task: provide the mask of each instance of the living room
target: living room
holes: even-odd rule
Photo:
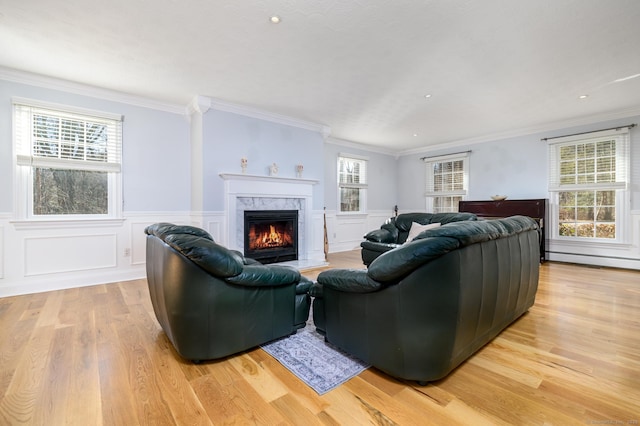
[[[106,221],[49,221],[31,216],[28,180],[13,156],[17,154],[11,126],[2,126],[1,177],[5,187],[0,197],[0,296],[144,277],[144,226],[159,221],[197,224],[208,230],[218,241],[238,247],[231,235],[234,222],[221,173],[270,178],[269,166],[278,165],[277,179],[296,178],[298,165],[311,188],[306,214],[307,234],[301,258],[319,263],[324,257],[324,224],[326,220],[329,253],[357,248],[364,234],[398,212],[427,211],[426,160],[456,153],[467,153],[465,187],[459,196],[467,200],[487,200],[496,193],[514,199],[548,199],[548,259],[636,269],[640,268],[640,199],[638,195],[640,154],[635,148],[640,140],[637,128],[628,131],[629,156],[623,191],[616,191],[616,225],[619,232],[614,240],[576,241],[557,238],[557,192],[550,189],[549,145],[555,138],[638,124],[640,109],[634,95],[638,82],[635,55],[623,54],[634,30],[631,26],[618,25],[604,37],[596,38],[581,26],[571,27],[575,34],[565,36],[554,20],[538,24],[563,40],[556,53],[537,50],[542,44],[525,38],[539,29],[531,27],[513,39],[499,37],[488,23],[474,22],[475,13],[490,16],[493,9],[506,6],[497,3],[485,8],[467,2],[461,5],[402,7],[408,18],[419,10],[429,13],[436,31],[435,17],[455,12],[461,21],[455,24],[474,32],[488,59],[484,60],[458,36],[425,44],[463,50],[468,59],[437,51],[442,64],[434,70],[459,70],[468,81],[456,89],[479,90],[486,98],[457,103],[437,93],[415,92],[402,103],[408,117],[418,117],[412,128],[389,133],[390,125],[367,118],[360,138],[345,126],[306,118],[314,115],[301,106],[296,114],[283,114],[284,108],[259,107],[255,91],[252,102],[242,90],[246,103],[226,101],[204,93],[172,92],[163,97],[150,91],[157,83],[144,77],[145,62],[138,71],[123,65],[120,69],[128,78],[117,78],[117,84],[100,86],[97,80],[76,80],[54,69],[55,59],[34,62],[35,56],[20,56],[20,43],[48,59],[42,47],[25,36],[26,24],[14,19],[29,8],[4,15],[6,48],[0,71],[1,114],[10,123],[16,101],[116,115],[122,119],[122,156]],[[357,211],[340,211],[337,160],[342,155],[366,160],[368,180]],[[480,69],[500,57],[501,49],[515,49],[527,42],[532,51],[520,50],[494,70],[494,78],[509,78],[505,84],[495,81],[497,96],[468,82],[489,78],[485,73],[474,75],[458,68],[468,62]],[[310,37],[295,18],[291,23],[262,22],[247,38],[283,43],[299,43],[287,31]],[[585,24],[600,19],[595,11],[631,22],[637,11],[633,2],[611,8],[596,2],[579,15],[564,18]],[[556,84],[558,92],[538,98],[537,103],[525,100],[513,84],[518,82],[537,88],[539,84]],[[554,73],[526,68],[542,58],[577,51],[586,56],[563,59]],[[334,74],[337,94],[344,96],[343,84],[350,82],[354,90],[362,86],[352,74]],[[597,57],[618,59],[600,72],[582,66]],[[510,124],[503,121],[511,103],[519,102],[521,111]],[[75,32],[58,32],[66,56]],[[255,60],[268,72],[278,71],[275,63],[262,55]],[[390,114],[389,106],[373,102],[368,114]],[[585,84],[561,85],[570,76],[582,75]],[[366,13],[380,20],[373,9],[349,8],[349,14]],[[495,27],[511,32],[519,24],[497,21]],[[345,22],[339,23],[358,44],[361,37]],[[395,45],[380,35],[370,42],[385,46]],[[295,95],[301,81],[293,80],[287,96]],[[301,11],[290,5],[283,9],[294,16]],[[316,98],[331,111],[337,108],[320,97]],[[226,20],[237,17],[238,10],[229,9]],[[335,99],[347,108],[351,98]],[[221,31],[229,25],[216,16]],[[214,80],[221,94],[228,88]],[[357,60],[372,60],[364,51]],[[507,88],[514,98],[504,103]],[[586,55],[596,39],[600,46]],[[364,30],[365,24],[358,21],[351,24]],[[250,11],[252,19],[261,15],[258,10]],[[99,74],[100,81],[109,81],[109,75]],[[158,29],[150,22],[144,32]],[[358,111],[350,121],[359,124]],[[258,46],[250,46],[248,52],[260,51]],[[34,20],[44,16],[42,11],[33,15]],[[398,87],[404,97],[407,88]],[[573,10],[562,4],[563,12]],[[398,29],[396,21],[388,30]],[[495,110],[487,111],[488,102]]]
[[[226,104],[218,104],[204,113],[194,112],[189,117],[177,107],[160,106],[139,98],[134,106],[118,100],[118,94],[4,68],[1,73],[2,115],[11,118],[12,98],[27,98],[52,103],[117,113],[126,116],[123,127],[122,196],[124,200],[120,218],[111,222],[95,222],[95,226],[79,223],[30,222],[16,219],[14,212],[14,192],[7,187],[0,200],[0,224],[2,244],[1,291],[2,296],[140,278],[144,276],[144,227],[154,222],[163,221],[201,225],[223,244],[229,242],[225,205],[225,181],[219,174],[241,174],[241,158],[248,158],[246,176],[269,177],[269,166],[275,162],[280,170],[275,179],[296,178],[295,165],[304,165],[302,178],[312,181],[309,248],[305,257],[321,261],[323,257],[323,220],[326,215],[328,246],[331,253],[357,248],[363,235],[395,214],[395,205],[402,212],[425,211],[425,164],[422,158],[470,150],[467,200],[485,200],[496,194],[506,194],[511,199],[549,198],[547,170],[548,146],[540,139],[623,126],[640,122],[638,111],[625,111],[615,118],[583,118],[545,130],[509,137],[460,143],[432,150],[401,154],[324,136],[322,127],[284,117]],[[549,259],[636,269],[640,268],[640,211],[634,189],[640,180],[638,168],[632,166],[625,236],[623,244],[562,244],[549,237]],[[364,214],[342,214],[338,210],[337,158],[341,154],[366,158],[369,172]],[[3,182],[14,182],[10,126],[3,128]],[[630,133],[631,147],[640,144],[640,136],[634,128]],[[638,164],[640,153],[632,149],[631,163]],[[195,135],[202,134],[202,145],[194,144]],[[193,128],[201,120],[201,129]],[[200,113],[200,120],[192,118]]]
[[[6,23],[0,57],[0,177],[0,298],[30,294],[38,301],[44,292],[145,279],[145,226],[158,222],[189,224],[204,228],[222,245],[240,249],[235,237],[239,222],[231,209],[233,188],[243,182],[253,187],[240,197],[290,197],[291,189],[304,187],[304,193],[294,197],[304,200],[304,236],[301,260],[317,265],[325,264],[325,229],[329,255],[351,252],[359,247],[364,235],[397,213],[429,211],[427,164],[430,160],[463,154],[468,167],[464,200],[487,200],[494,195],[506,195],[508,200],[549,198],[547,246],[547,260],[640,271],[640,130],[640,103],[636,95],[613,105],[611,92],[638,93],[638,56],[621,46],[613,54],[624,66],[601,69],[602,77],[584,76],[582,85],[563,80],[575,95],[562,106],[571,112],[561,116],[544,113],[534,120],[505,125],[494,117],[519,106],[507,99],[499,113],[484,107],[483,102],[492,102],[492,89],[482,89],[487,99],[464,100],[458,93],[456,105],[442,104],[449,110],[459,106],[461,113],[448,116],[449,136],[441,133],[416,145],[365,143],[385,127],[372,125],[358,137],[308,113],[286,115],[278,105],[261,104],[242,96],[232,101],[219,98],[217,91],[185,89],[186,102],[155,97],[152,86],[123,61],[108,86],[73,72],[63,73],[45,52],[20,56],[14,45],[21,41],[32,48],[30,38],[11,30],[17,19],[9,8],[0,9],[0,23]],[[30,183],[20,163],[14,136],[16,104],[33,107],[119,117],[122,128],[122,153],[108,214],[91,220],[33,218]],[[557,192],[550,188],[550,142],[557,138],[621,128],[627,128],[628,176],[616,205],[618,234],[614,241],[559,239]],[[340,156],[366,161],[367,179],[358,211],[341,211],[338,165]],[[626,14],[624,32],[614,34],[621,40],[636,40],[640,36],[632,23],[640,17],[638,5],[622,2],[614,15]],[[395,103],[379,91],[379,99],[369,105],[368,116],[350,115],[350,121],[372,123],[382,109],[377,103]],[[435,107],[420,109],[425,121],[441,119]],[[411,94],[423,103],[437,99],[418,88]],[[537,110],[554,110],[553,102],[536,97]],[[449,65],[467,78],[454,50]],[[403,129],[411,143],[421,138],[421,132]],[[355,87],[363,69],[355,68],[348,82]],[[342,103],[335,107],[345,113],[356,107]],[[261,93],[259,77],[249,87]],[[593,90],[587,98],[579,100],[582,90]],[[516,77],[505,86],[525,84]],[[45,58],[49,68],[37,66],[40,58]],[[470,7],[472,13],[475,7],[461,1],[457,8]],[[330,81],[319,79],[317,85],[330,85]],[[485,120],[494,128],[478,126]],[[474,114],[462,108],[468,102]],[[249,68],[246,58],[235,57]],[[582,62],[572,71],[578,75]],[[140,52],[133,48],[129,58]]]

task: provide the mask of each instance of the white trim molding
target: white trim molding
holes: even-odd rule
[[[299,220],[299,237],[298,256],[299,260],[321,260],[317,248],[317,241],[322,240],[322,229],[317,227],[317,216],[314,221],[313,202],[313,187],[319,181],[310,179],[285,178],[272,176],[263,176],[227,173],[221,173],[220,176],[224,181],[225,221],[224,244],[229,248],[244,252],[243,242],[237,236],[242,233],[244,225],[238,217],[244,202],[252,198],[260,199],[285,200],[289,203],[298,204],[300,213]],[[273,201],[269,201],[266,205]]]
[[[177,114],[184,115],[184,106],[176,104],[169,103],[94,86],[56,78],[13,69],[0,66],[0,79],[17,83],[23,84],[55,90],[117,102]]]
[[[328,126],[299,119],[262,110],[218,100],[214,98],[210,98],[210,108],[215,110],[229,112],[249,117],[267,121],[317,132],[321,133],[325,139],[332,132]]]

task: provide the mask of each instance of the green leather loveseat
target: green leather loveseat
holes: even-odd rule
[[[251,259],[245,258],[240,253],[216,244],[210,234],[200,228],[161,223],[146,227],[146,265],[148,286],[155,315],[162,328],[180,356],[196,362],[224,357],[294,333],[305,325],[309,315],[310,301],[308,290],[312,283],[296,270],[288,267],[275,265],[263,265]]]
[[[407,239],[413,223],[423,225],[434,224],[438,223],[443,225],[448,223],[460,221],[473,221],[477,220],[477,215],[470,213],[404,213],[388,219],[381,227],[368,233],[364,236],[365,240],[361,244],[361,254],[364,265],[369,265],[372,261],[383,253],[396,248],[404,243]]]
[[[539,269],[539,227],[533,219],[521,215],[509,218],[483,221],[467,221],[450,223],[424,232],[414,241],[386,252],[374,260],[367,269],[335,269],[319,273],[318,283],[323,289],[312,294],[322,296],[322,313],[313,318],[325,322],[317,325],[319,331],[324,330],[327,341],[394,377],[425,383],[442,378],[498,334],[533,305],[538,285]]]

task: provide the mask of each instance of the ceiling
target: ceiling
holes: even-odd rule
[[[492,135],[500,135],[588,117],[600,117],[640,110],[640,0],[100,0],[0,0],[0,66],[127,93],[185,107],[197,95],[328,126],[332,137],[399,152]],[[273,25],[268,18],[277,14],[282,22]]]

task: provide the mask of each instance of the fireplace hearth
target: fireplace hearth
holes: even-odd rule
[[[289,261],[298,259],[298,210],[244,210],[244,256],[254,259],[264,264]]]

